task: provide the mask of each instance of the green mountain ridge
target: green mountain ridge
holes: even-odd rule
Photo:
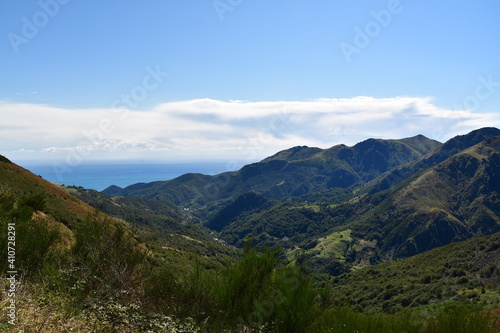
[[[218,211],[244,193],[253,191],[269,199],[282,200],[332,188],[347,188],[361,185],[396,167],[414,160],[440,145],[437,141],[428,139],[423,136],[396,140],[382,140],[370,139],[351,147],[340,145],[327,149],[303,147],[295,147],[278,153],[259,162],[244,166],[238,171],[209,176],[198,174],[186,174],[170,181],[131,185],[121,190],[115,186],[106,189],[102,192],[112,195],[145,198],[170,201],[182,207],[190,208],[193,213],[205,219],[212,217]]]

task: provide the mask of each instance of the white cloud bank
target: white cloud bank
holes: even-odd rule
[[[473,129],[488,126],[500,126],[500,116],[496,114],[487,114],[464,110],[458,111],[439,108],[433,104],[432,98],[412,97],[400,97],[380,99],[369,97],[356,97],[348,99],[320,99],[308,101],[279,101],[269,102],[225,101],[202,99],[161,104],[150,110],[138,111],[123,109],[66,109],[41,105],[10,103],[0,103],[0,154],[19,159],[39,159],[72,161],[110,159],[136,159],[161,160],[231,159],[241,161],[254,161],[295,145],[307,145],[325,148],[341,143],[351,145],[368,138],[400,138],[421,134],[443,142],[456,134],[464,134]]]

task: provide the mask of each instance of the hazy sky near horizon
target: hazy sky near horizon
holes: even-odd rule
[[[16,161],[30,160],[61,161],[71,165],[96,160],[175,160],[222,159],[252,162],[294,145],[307,145],[325,148],[339,143],[352,144],[368,138],[398,138],[422,134],[441,141],[479,127],[500,125],[500,2],[493,0],[474,1],[454,0],[433,1],[417,0],[277,0],[273,1],[225,0],[176,1],[162,0],[106,2],[91,0],[51,0],[27,1],[5,0],[0,5],[0,153]]]

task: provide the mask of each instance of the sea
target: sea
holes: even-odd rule
[[[86,163],[71,167],[60,163],[38,163],[31,161],[24,163],[19,163],[21,166],[35,174],[51,182],[67,185],[78,186],[99,191],[101,191],[112,185],[115,185],[123,188],[132,184],[149,182],[170,180],[187,173],[199,173],[207,175],[213,175],[228,171],[235,171],[229,168],[227,161],[209,162],[186,162],[164,163],[139,163],[135,162],[107,163],[102,162],[98,163]]]

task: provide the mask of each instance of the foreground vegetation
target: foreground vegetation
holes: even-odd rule
[[[72,229],[66,229],[44,213],[46,202],[43,196],[27,195],[17,199],[7,195],[1,195],[1,228],[6,228],[7,221],[16,221],[18,270],[23,273],[18,295],[18,314],[14,328],[3,315],[0,324],[3,331],[46,332],[68,331],[95,332],[243,332],[251,330],[263,332],[483,332],[495,332],[495,313],[479,306],[455,302],[432,309],[420,308],[390,314],[381,312],[371,314],[356,312],[351,308],[334,304],[331,287],[315,282],[304,265],[294,264],[283,265],[279,263],[280,251],[267,249],[261,253],[248,244],[240,259],[220,271],[211,271],[198,264],[186,274],[178,274],[151,254],[147,247],[119,222],[106,217],[96,211],[88,215]],[[5,314],[7,305],[6,286],[4,281],[1,305],[1,311]],[[2,233],[0,245],[5,250],[7,237]],[[2,261],[2,270],[7,271],[6,262]]]

